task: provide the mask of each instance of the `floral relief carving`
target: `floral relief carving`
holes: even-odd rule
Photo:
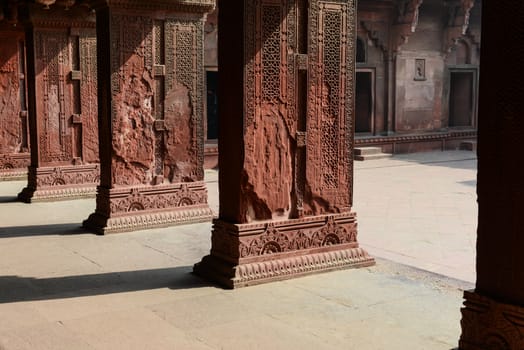
[[[269,223],[264,232],[253,239],[240,239],[240,257],[244,257],[261,255],[314,248],[345,243],[352,243],[356,242],[356,223],[343,226],[336,223],[333,216],[329,216],[326,221],[326,224],[319,229],[308,232],[307,230],[301,229],[291,233],[287,232],[283,232],[275,227],[274,223]]]

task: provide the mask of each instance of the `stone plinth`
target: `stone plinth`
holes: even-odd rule
[[[245,286],[325,271],[374,265],[374,260],[364,250],[358,247],[356,218],[354,213],[316,216],[299,219],[249,224],[233,224],[215,219],[212,237],[212,250],[209,256],[204,257],[203,261],[195,266],[195,273],[213,280],[229,288]]]
[[[232,288],[334,269],[372,265],[375,261],[358,246],[355,214],[352,210],[353,142],[353,95],[355,20],[355,1],[338,2],[281,0],[245,1],[239,3],[222,0],[219,4],[219,125],[219,178],[220,214],[214,225],[211,254],[194,267],[196,273]]]
[[[26,29],[29,118],[31,149],[31,161],[28,177],[28,185],[19,195],[19,199],[25,202],[48,200],[69,199],[88,196],[94,196],[99,179],[98,168],[98,146],[96,55],[96,44],[95,19],[91,11],[84,6],[77,5],[69,8],[57,4],[46,10],[39,4],[24,3],[21,20]]]
[[[104,1],[93,3],[97,16],[99,99],[101,182],[98,188],[96,212],[84,221],[84,226],[99,233],[118,232],[184,223],[206,221],[212,218],[212,212],[207,204],[207,192],[203,179],[204,140],[203,133],[203,36],[204,14],[213,9],[214,1],[175,0],[171,1]]]
[[[13,180],[24,179],[27,174],[27,167],[30,162],[27,111],[25,52],[24,31],[14,26],[12,22],[16,23],[17,19],[8,15],[0,19],[0,180]]]

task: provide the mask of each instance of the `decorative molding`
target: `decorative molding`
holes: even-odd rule
[[[36,168],[29,165],[28,172],[28,184],[18,196],[19,200],[29,203],[39,201],[70,200],[70,199],[92,197],[96,194],[96,185],[98,184],[100,171],[98,164],[89,164],[87,165],[48,167],[42,167]]]
[[[98,9],[106,7],[130,10],[142,10],[144,11],[161,10],[177,12],[200,13],[201,14],[208,13],[214,10],[215,6],[215,0],[152,0],[148,1],[134,0],[88,0],[89,5],[94,9]]]
[[[459,342],[459,348],[462,350],[489,350],[493,349],[502,350],[524,349],[524,308],[520,306],[502,303],[473,291],[464,291],[464,306],[461,310],[462,314],[462,318],[461,322],[462,332]]]
[[[96,212],[83,222],[84,227],[91,229],[100,234],[112,233],[169,226],[178,224],[210,221],[214,215],[207,203],[207,189],[204,182],[193,182],[164,185],[117,188],[108,189],[103,187],[98,187]]]
[[[230,288],[287,278],[318,271],[342,268],[374,265],[374,260],[357,244],[357,226],[355,213],[344,213],[332,215],[324,215],[287,220],[241,224],[232,224],[218,219],[214,219],[211,254],[194,267],[196,273],[209,277]]]
[[[448,131],[450,132],[437,133],[433,133],[413,135],[400,135],[388,136],[366,137],[361,138],[357,137],[355,141],[356,146],[389,143],[404,143],[415,142],[438,141],[443,141],[451,139],[470,138],[476,138],[478,134],[477,131]]]
[[[207,222],[211,220],[214,214],[207,204],[188,207],[183,207],[176,209],[167,210],[159,212],[134,212],[127,215],[120,216],[108,217],[96,212],[90,215],[88,219],[83,222],[83,227],[93,231],[98,234],[106,234],[165,227],[175,225],[192,223]]]
[[[0,172],[20,171],[24,170],[27,174],[27,168],[30,164],[30,153],[14,153],[12,154],[0,154]]]

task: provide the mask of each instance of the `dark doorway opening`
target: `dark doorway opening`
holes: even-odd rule
[[[214,71],[206,71],[207,95],[207,139],[210,140],[218,139],[218,114],[217,110],[218,106],[217,92],[218,78],[218,72]]]
[[[474,72],[450,72],[450,87],[449,110],[449,127],[466,126],[472,126],[473,107],[474,97],[473,93],[474,79]]]
[[[372,92],[372,72],[356,72],[356,84],[355,89],[356,93],[355,98],[355,113],[356,117],[355,124],[355,133],[372,133],[372,105],[373,99]]]

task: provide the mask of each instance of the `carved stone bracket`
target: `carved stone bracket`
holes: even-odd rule
[[[391,49],[397,52],[401,45],[407,43],[409,36],[414,33],[418,24],[419,9],[422,4],[423,0],[399,0],[397,4],[397,17],[392,29],[392,40]]]
[[[459,343],[460,350],[482,350],[495,349],[499,350],[524,349],[524,308],[520,306],[501,303],[478,293],[473,291],[464,291],[464,308],[462,308],[462,318],[461,323],[462,329],[462,333]]]
[[[383,53],[387,53],[389,47],[387,34],[388,30],[379,24],[369,21],[360,21],[360,26],[366,33],[369,39],[373,42],[375,46],[381,49]]]
[[[355,213],[345,213],[341,214],[317,216],[273,222],[248,224],[231,224],[218,219],[214,221],[211,254],[196,265],[194,271],[198,274],[211,279],[229,288],[233,288],[289,278],[316,272],[352,267],[371,266],[375,261],[357,244],[356,217]]]
[[[476,2],[473,0],[450,0],[445,2],[445,4],[448,8],[448,19],[447,26],[444,33],[445,37],[444,44],[444,52],[449,52],[460,37],[466,35],[469,27],[469,22],[470,12]]]

